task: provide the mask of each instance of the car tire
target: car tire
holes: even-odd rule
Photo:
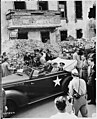
[[[7,100],[7,104],[6,104],[8,109],[7,110],[6,115],[7,113],[7,117],[10,117],[16,113],[17,106],[16,106],[15,102],[11,100]]]
[[[72,79],[72,76],[69,76],[65,78],[62,83],[62,90],[65,95],[67,95],[68,91],[68,87],[69,83]]]

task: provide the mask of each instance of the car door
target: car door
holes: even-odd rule
[[[25,84],[27,88],[28,94],[27,94],[30,100],[30,101],[34,101],[45,97],[49,96],[51,91],[51,88],[53,84],[51,83],[51,79],[48,77],[42,76],[44,77],[39,77],[33,78],[26,82],[25,83]]]
[[[37,77],[29,79],[29,81],[25,82],[26,88],[27,86],[28,93],[29,94],[27,94],[31,102],[32,101],[39,100],[39,99],[47,97],[58,93],[62,92],[61,88],[62,89],[61,85],[62,87],[62,82],[65,78],[67,74],[63,72],[62,74],[62,72],[60,73],[61,72],[57,73],[52,74],[52,73],[44,75],[40,77]]]

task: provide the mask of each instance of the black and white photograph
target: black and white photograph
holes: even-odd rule
[[[96,119],[96,80],[96,0],[1,0],[0,5],[1,18],[0,19],[1,26],[0,41],[0,92],[0,119],[7,118],[22,118],[43,119],[47,118],[54,119],[68,119],[89,118]]]

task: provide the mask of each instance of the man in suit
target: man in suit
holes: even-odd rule
[[[87,103],[90,104],[96,104],[96,64],[95,66],[93,58],[89,58],[88,61],[89,66],[88,69],[88,83],[87,81],[88,87],[88,94],[91,101],[92,102]]]
[[[64,69],[65,63],[61,62],[60,61],[59,71],[63,71]]]

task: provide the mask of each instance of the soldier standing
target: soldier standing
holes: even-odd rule
[[[86,98],[86,82],[82,79],[79,78],[78,72],[75,68],[73,71],[72,69],[72,74],[73,78],[70,82],[68,87],[69,89],[69,97],[72,97],[73,101],[73,106],[75,113],[76,116],[78,116],[78,112],[80,111],[82,115],[82,117],[87,117],[88,116],[88,112],[86,102],[87,101]]]

